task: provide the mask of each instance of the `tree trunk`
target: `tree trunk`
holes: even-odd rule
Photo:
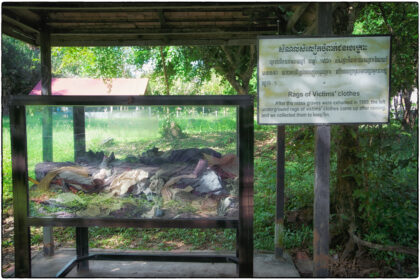
[[[333,193],[332,200],[335,207],[335,211],[337,215],[337,219],[332,236],[334,236],[343,242],[345,242],[348,237],[348,230],[356,224],[355,209],[356,205],[354,203],[353,193],[358,187],[354,167],[359,164],[359,159],[356,152],[359,150],[358,135],[358,126],[346,126],[342,125],[338,127],[335,137],[337,152],[337,168],[336,172],[337,182]],[[353,242],[351,242],[352,248],[347,248],[350,244],[347,244],[346,249],[346,255],[348,255],[353,247]]]
[[[236,91],[239,95],[244,95],[248,94],[249,84],[249,80],[248,83],[245,85],[241,85],[241,83],[236,79],[235,74],[236,73],[229,72],[231,73],[226,73],[225,76],[228,81],[231,85]]]
[[[167,73],[165,57],[163,51],[163,46],[160,47],[160,52],[163,66],[164,74],[165,83],[166,89],[166,95],[170,95],[170,88]]]
[[[214,65],[215,70],[224,76],[239,95],[244,95],[249,94],[249,83],[256,65],[256,52],[254,44],[246,47],[242,46],[238,48],[222,46],[220,47],[224,54],[226,59],[221,63]],[[249,59],[245,65],[242,60],[244,55],[248,55]],[[244,66],[246,67],[242,72],[237,70]]]
[[[332,213],[336,214],[337,220],[334,224],[331,234],[332,242],[336,242],[345,245],[344,257],[348,256],[355,248],[355,244],[352,238],[348,234],[349,229],[353,229],[357,224],[355,211],[357,206],[354,202],[353,194],[354,190],[358,188],[356,177],[359,176],[354,168],[360,164],[360,160],[356,154],[359,150],[358,135],[358,125],[342,125],[337,127],[334,136],[337,152],[337,166],[336,175],[337,181],[332,193]],[[333,16],[335,24],[333,30],[336,35],[349,35],[353,30],[354,22],[364,5],[363,3],[356,3],[352,4],[344,3],[336,3],[334,6]]]

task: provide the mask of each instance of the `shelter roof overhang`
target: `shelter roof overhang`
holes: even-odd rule
[[[261,2],[2,2],[2,32],[8,35],[34,45],[40,45],[40,32],[45,31],[51,34],[51,46],[110,46],[114,45],[125,46],[136,45],[140,46],[155,45],[242,45],[255,44],[256,37],[260,35],[276,35],[280,25],[290,25],[290,20],[294,25],[304,12],[308,12],[309,3]]]

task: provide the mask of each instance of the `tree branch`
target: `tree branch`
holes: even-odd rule
[[[388,18],[387,17],[383,6],[382,3],[377,3],[378,6],[380,10],[381,14],[388,29],[391,34],[394,35],[394,31],[392,27],[388,22]]]
[[[235,63],[231,55],[227,49],[226,50],[226,46],[222,45],[221,47],[225,54],[227,59],[231,65],[235,65]]]
[[[313,35],[316,31],[318,24],[317,20],[315,20],[315,22],[310,26],[305,29],[304,34],[305,35]]]
[[[236,71],[235,67],[240,64],[239,57],[242,53],[242,47],[238,52],[234,52],[232,57],[232,55],[226,47],[222,45],[221,47],[226,56],[228,62],[227,64],[227,68],[229,68],[224,71],[225,72],[225,76],[234,89],[238,92],[238,94],[248,94],[249,78],[247,81],[247,77],[242,73],[238,74],[238,78],[240,78],[240,82],[236,77]],[[223,68],[219,67],[218,67],[220,71]]]
[[[243,89],[240,84],[235,78],[233,74],[228,71],[227,71],[220,66],[218,65],[214,65],[214,69],[225,77],[231,85],[238,93],[239,94],[244,94],[243,91]]]
[[[288,20],[286,28],[286,32],[289,33],[293,30],[295,25],[301,17],[306,10],[310,3],[303,3],[297,7],[290,19]]]
[[[383,251],[389,251],[407,254],[418,256],[418,248],[411,248],[393,245],[384,245],[376,244],[366,241],[363,240],[356,236],[353,232],[349,231],[350,235],[357,244],[362,246]]]
[[[241,76],[240,76],[242,80],[242,84],[244,88],[245,92],[244,94],[247,94],[249,90],[249,82],[252,76],[254,68],[256,61],[255,45],[250,45],[249,50],[249,54],[250,58],[248,63],[246,71],[245,70]]]
[[[226,66],[227,66],[228,69],[227,72],[237,73],[235,72],[236,66],[237,65],[239,65],[239,60],[238,62],[236,55],[234,59],[234,57],[232,57],[232,55],[226,47],[227,46],[222,45],[221,47],[226,56],[228,62]]]
[[[170,93],[168,77],[167,72],[165,58],[163,51],[163,47],[161,45],[160,47],[160,52],[163,65],[164,74],[166,89],[166,95],[169,95]]]
[[[251,77],[256,63],[256,58],[255,45],[250,45],[249,56],[250,54],[250,61],[248,65],[248,67],[246,73],[247,76]]]

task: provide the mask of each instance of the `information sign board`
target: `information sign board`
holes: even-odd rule
[[[277,37],[259,37],[258,42],[258,124],[323,124],[346,123],[387,123],[389,116],[390,46],[390,36],[381,36],[322,37],[287,38]]]

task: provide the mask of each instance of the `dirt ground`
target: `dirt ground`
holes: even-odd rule
[[[13,229],[14,231],[13,222],[13,212],[10,210],[6,212],[3,212],[2,217],[2,263],[2,273],[8,270],[14,266],[14,258],[13,235]]]

